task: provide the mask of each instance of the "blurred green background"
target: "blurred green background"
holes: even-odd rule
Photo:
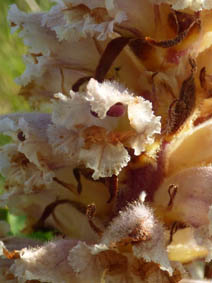
[[[8,10],[10,5],[15,4],[22,10],[26,12],[35,12],[41,10],[48,10],[51,6],[50,1],[46,0],[0,0],[0,114],[4,114],[13,112],[30,111],[30,108],[28,104],[22,97],[18,95],[20,87],[14,82],[14,79],[22,74],[25,68],[25,66],[22,60],[22,55],[27,52],[27,48],[23,44],[22,39],[19,38],[18,33],[12,34],[10,32],[10,28],[7,19]],[[7,208],[0,208],[0,221],[2,220],[7,221],[10,225],[10,235],[21,235],[21,230],[24,228],[25,216],[15,216],[8,212]],[[27,236],[45,240],[49,240],[52,236],[51,230],[50,232],[37,231]],[[9,142],[9,138],[6,136],[0,135],[0,146]],[[0,174],[0,193],[3,193],[4,179]]]
[[[21,39],[18,37],[18,33],[10,34],[10,28],[7,21],[7,16],[8,10],[10,5],[15,4],[22,10],[27,12],[39,10],[48,10],[52,4],[47,0],[0,0],[0,66],[0,113],[2,114],[24,110],[30,110],[30,109],[27,103],[23,98],[18,95],[19,89],[20,87],[14,82],[14,78],[20,76],[23,72],[25,67],[22,60],[22,55],[28,50],[24,46]]]

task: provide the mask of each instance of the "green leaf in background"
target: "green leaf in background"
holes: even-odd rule
[[[6,135],[0,134],[0,146],[2,146],[11,142],[11,137],[10,137]]]
[[[27,237],[40,240],[44,241],[48,241],[52,240],[55,236],[55,235],[54,231],[36,231],[32,233],[27,235]]]
[[[4,208],[0,208],[0,221],[7,221],[8,223],[8,209]]]
[[[23,229],[25,225],[26,217],[24,216],[20,216],[14,215],[10,213],[8,213],[8,222],[10,225],[11,235],[17,236],[17,235],[21,234],[21,232]]]

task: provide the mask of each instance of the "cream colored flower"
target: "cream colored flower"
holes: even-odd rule
[[[208,278],[211,257],[211,206],[212,202],[211,185],[212,170],[211,141],[212,70],[211,65],[211,5],[210,1],[102,0],[97,1],[77,0],[58,0],[50,11],[31,14],[21,12],[12,4],[8,17],[13,31],[18,30],[28,48],[25,58],[27,68],[18,81],[22,86],[21,93],[31,101],[34,107],[43,109],[43,102],[48,104],[49,114],[35,113],[7,115],[0,118],[0,132],[13,138],[11,143],[0,147],[0,170],[6,179],[4,192],[0,197],[1,206],[6,206],[14,213],[27,215],[25,234],[40,229],[55,229],[66,238],[60,238],[35,248],[11,248],[1,243],[1,256],[12,259],[12,267],[5,260],[3,269],[0,264],[0,279],[9,277],[17,281],[37,280],[41,282],[88,282],[157,283],[197,282]],[[5,265],[10,272],[5,274]]]
[[[209,0],[173,0],[151,0],[153,3],[158,4],[164,3],[171,4],[173,8],[173,9],[178,10],[182,10],[188,8],[192,10],[197,11],[207,9],[211,9],[212,7],[211,1]]]
[[[119,84],[107,81],[99,83],[92,78],[87,85],[87,89],[85,93],[78,93],[70,92],[70,99],[61,94],[56,95],[56,101],[54,101],[54,110],[52,116],[52,120],[56,127],[48,129],[49,140],[53,147],[57,151],[67,152],[71,163],[76,166],[82,163],[88,168],[95,170],[92,176],[95,180],[101,177],[110,177],[113,175],[118,175],[122,168],[126,166],[130,159],[130,157],[125,147],[133,148],[135,155],[138,155],[145,150],[146,145],[153,143],[154,139],[154,135],[160,133],[160,117],[154,116],[150,102],[146,101],[141,97],[136,97],[129,93],[129,91]],[[59,144],[59,139],[54,135],[61,132],[61,144]],[[67,147],[67,141],[69,145],[69,150]],[[84,113],[80,117],[79,113]]]

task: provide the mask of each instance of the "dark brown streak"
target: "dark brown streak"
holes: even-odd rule
[[[194,76],[194,72],[196,68],[195,62],[191,59],[189,61],[192,68],[191,73],[191,75],[187,78],[189,79],[184,80],[182,85],[179,97],[179,100],[181,100],[185,102],[186,106],[190,106],[188,105],[195,101],[195,85]]]
[[[58,205],[69,204],[75,208],[82,213],[84,213],[85,215],[86,210],[84,206],[79,203],[67,199],[63,199],[61,200],[57,200],[53,202],[46,206],[40,218],[36,223],[33,228],[36,229],[43,228],[46,220],[55,210]]]
[[[91,79],[93,77],[89,76],[84,76],[86,77],[83,77],[79,79],[73,84],[72,89],[74,92],[78,92],[81,85],[85,83]]]
[[[171,243],[173,239],[174,234],[180,229],[183,229],[187,227],[186,224],[179,222],[174,222],[172,225],[171,229],[170,230],[170,236],[169,240],[168,245],[171,244]]]
[[[184,39],[188,34],[191,29],[197,22],[198,21],[193,21],[188,28],[181,32],[173,39],[167,40],[157,41],[149,37],[145,37],[145,40],[152,45],[155,46],[163,48],[169,48],[175,46],[184,40]]]
[[[111,66],[115,60],[121,52],[125,46],[129,43],[130,39],[131,38],[119,37],[110,41],[106,47],[101,57],[95,72],[95,79],[100,82],[102,82],[104,79]]]
[[[176,98],[175,100],[173,100],[169,107],[168,114],[169,120],[172,121],[174,117],[172,117],[173,115],[173,110],[175,106],[178,101]]]
[[[91,203],[93,204],[88,205],[86,210],[86,214],[88,218],[89,224],[93,231],[99,235],[101,237],[103,233],[101,229],[97,227],[93,221],[93,219],[95,215],[96,211],[96,207],[95,204]]]
[[[196,65],[194,60],[190,58],[189,62],[191,66],[191,74],[188,78],[184,80],[180,91],[179,98],[177,101],[175,101],[170,105],[171,109],[169,109],[169,116],[171,117],[170,124],[170,133],[173,133],[177,131],[182,125],[189,116],[191,113],[195,105],[195,90],[196,90],[195,86],[194,73],[196,69]]]
[[[178,223],[176,222],[174,222],[171,228],[170,232],[170,236],[169,240],[168,245],[171,244],[171,243],[173,239],[173,235],[177,232],[178,228]]]
[[[176,185],[172,184],[169,186],[169,187],[168,191],[170,199],[168,204],[168,208],[170,209],[172,208],[174,199],[176,196],[178,188]]]
[[[204,88],[202,89],[207,90],[206,77],[206,67],[202,67],[204,68],[201,68],[200,72],[199,77],[201,88]]]
[[[62,181],[56,177],[54,177],[53,180],[60,185],[67,189],[73,193],[75,193],[76,194],[73,189],[72,187],[73,186],[69,184]]]
[[[64,73],[62,68],[59,68],[60,73],[61,77],[61,90],[64,95],[66,93],[65,88],[65,82]]]
[[[77,186],[77,190],[79,194],[82,192],[82,185],[81,181],[80,172],[78,168],[74,168],[73,171],[74,176],[78,184]]]

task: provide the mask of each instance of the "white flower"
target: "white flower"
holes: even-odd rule
[[[49,243],[39,248],[29,249],[24,249],[20,251],[20,259],[17,259],[10,269],[13,274],[20,280],[38,280],[48,282],[56,283],[61,282],[61,283],[78,282],[69,264],[68,265],[67,257],[69,249],[76,245],[77,241],[67,240],[57,240],[59,241]]]
[[[188,8],[189,8],[192,10],[197,11],[201,10],[208,9],[208,10],[212,8],[212,4],[210,0],[150,0],[154,3],[157,4],[166,3],[172,5],[173,9],[178,10],[182,10]]]
[[[122,168],[126,166],[130,159],[130,157],[125,147],[133,148],[136,156],[145,150],[145,146],[154,142],[154,135],[160,133],[160,117],[154,116],[150,102],[146,101],[141,97],[136,97],[131,94],[121,85],[114,82],[107,81],[100,83],[91,78],[87,86],[87,91],[84,93],[75,93],[71,91],[70,96],[72,97],[68,98],[61,94],[57,94],[54,103],[54,110],[52,116],[52,121],[56,126],[57,132],[64,132],[60,141],[51,128],[48,130],[49,140],[55,150],[59,151],[68,152],[70,160],[75,164],[75,160],[85,165],[86,167],[95,170],[92,176],[95,180],[101,177],[110,177],[113,175],[118,175]],[[66,142],[68,141],[70,149],[67,148]],[[121,125],[128,120],[124,127]],[[79,116],[79,112],[84,114]]]
[[[72,86],[80,77],[87,76],[91,76],[95,70],[93,66],[98,63],[99,53],[94,42],[90,37],[75,43],[70,39],[59,42],[54,31],[44,24],[48,18],[49,22],[52,18],[51,12],[45,13],[41,13],[27,14],[22,12],[13,4],[10,9],[8,19],[13,27],[12,30],[16,30],[21,28],[20,36],[24,38],[24,42],[29,48],[29,53],[24,57],[26,65],[26,69],[22,76],[16,81],[23,86],[21,93],[33,103],[33,105],[38,106],[41,102],[49,100],[56,92],[68,92]],[[63,24],[63,9],[60,5],[55,11],[60,11],[59,17],[57,17],[57,24]],[[86,49],[87,53],[86,53],[81,51]]]
[[[66,40],[71,39],[75,41],[88,36],[92,37],[96,36],[98,40],[105,40],[113,32],[114,24],[116,23],[120,23],[126,19],[125,14],[121,11],[116,13],[113,18],[109,16],[105,7],[101,2],[99,4],[95,3],[90,4],[83,1],[76,1],[79,3],[66,3],[64,6],[57,6],[53,7],[51,11],[46,15],[43,18],[42,24],[55,31],[59,40],[61,41],[65,39]],[[65,9],[65,5],[68,7]]]
[[[158,264],[162,270],[165,270],[172,274],[172,270],[165,247],[166,245],[164,235],[164,230],[161,224],[155,220],[152,212],[150,208],[139,202],[136,202],[129,205],[125,210],[121,211],[117,217],[113,220],[102,236],[101,243],[108,246],[119,245],[125,245],[128,243],[134,243],[133,248],[132,247],[134,256],[138,258],[142,258],[148,262],[154,262]]]
[[[84,149],[80,150],[80,154],[79,157],[80,161],[84,163],[86,167],[94,170],[94,172],[92,176],[94,180],[98,179],[101,177],[105,177],[109,176],[110,177],[113,175],[118,175],[122,168],[126,166],[127,166],[128,162],[129,162],[130,158],[127,152],[124,148],[122,144],[118,143],[120,144],[114,145],[113,144],[97,145],[95,144],[88,149]]]

